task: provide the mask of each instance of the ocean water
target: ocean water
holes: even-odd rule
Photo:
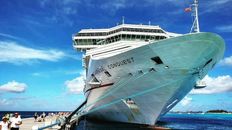
[[[167,114],[161,118],[157,124],[159,126],[165,127],[173,129],[193,130],[232,130],[232,114],[173,114],[169,113]]]
[[[232,130],[232,114],[178,114],[168,113],[160,119],[159,120],[157,123],[158,126],[166,127],[171,129],[190,130]],[[18,112],[21,116],[23,118],[33,117],[35,111],[22,111]],[[9,113],[15,113],[13,112],[0,111],[0,119],[4,114]],[[48,113],[59,113],[56,111],[52,111],[46,112],[45,110],[45,112],[48,116]],[[41,111],[37,112],[38,114],[42,114],[43,112]]]
[[[21,118],[30,118],[34,116],[35,112],[37,112],[38,115],[40,115],[44,112],[45,112],[47,116],[49,113],[54,113],[55,114],[59,112],[55,111],[15,111],[16,112],[10,111],[0,111],[0,119],[6,114],[8,113],[15,114],[13,113],[18,112],[20,114]]]

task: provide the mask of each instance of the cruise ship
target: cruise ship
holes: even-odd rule
[[[70,116],[69,120],[76,121],[82,117],[118,122],[154,125],[159,118],[165,114],[186,96],[196,85],[220,60],[223,57],[225,48],[224,40],[218,35],[210,32],[200,32],[197,13],[198,2],[195,0],[191,7],[194,18],[195,19],[190,33],[184,34],[171,33],[161,28],[160,26],[135,24],[121,24],[111,28],[99,29],[81,29],[78,33],[73,35],[73,47],[77,50],[83,52],[83,66],[86,72],[86,77],[84,89],[86,100]]]

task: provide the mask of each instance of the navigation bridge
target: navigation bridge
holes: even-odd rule
[[[165,31],[161,28],[159,26],[147,25],[140,25],[127,24],[123,24],[107,29],[83,29],[79,32],[77,34],[73,35],[73,47],[79,50],[84,51],[95,48],[99,47],[99,46],[117,42],[118,41],[156,41],[164,39],[175,36],[179,35],[178,34],[170,33]]]

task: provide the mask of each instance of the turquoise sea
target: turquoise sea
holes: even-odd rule
[[[167,114],[161,118],[157,124],[160,126],[161,126],[173,129],[193,130],[232,130],[232,114],[177,114],[169,113]]]

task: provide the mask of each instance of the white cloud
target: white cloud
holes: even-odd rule
[[[66,7],[63,9],[64,13],[65,13],[69,15],[70,14],[76,14],[77,12],[77,10],[73,10],[71,7]]]
[[[216,30],[220,32],[232,32],[232,25],[223,25],[225,26],[220,26],[216,27]]]
[[[210,77],[207,75],[203,80],[206,84],[207,86],[205,88],[199,89],[195,89],[190,92],[192,94],[209,94],[220,93],[225,92],[232,91],[232,77],[229,75],[221,76],[215,77],[217,78],[211,77]]]
[[[84,93],[83,92],[84,87],[85,83],[84,81],[85,79],[85,72],[83,72],[85,71],[81,72],[79,77],[77,77],[74,79],[65,81],[65,84],[67,88],[69,93],[80,94]]]
[[[232,56],[228,57],[226,57],[220,61],[219,65],[228,66],[232,66]]]
[[[77,3],[75,4],[80,3],[80,0],[61,0],[63,1],[59,1],[61,2],[65,5],[70,4],[74,4]]]
[[[1,33],[0,32],[0,36],[5,37],[12,39],[19,40],[23,40],[20,38],[9,34]]]
[[[12,102],[6,99],[0,99],[0,106],[5,106],[13,104],[12,103]]]
[[[115,12],[116,12],[121,9],[133,7],[142,7],[154,5],[159,5],[163,3],[164,2],[159,1],[149,0],[140,1],[138,2],[139,1],[123,0],[114,0],[112,1],[106,1],[101,4],[100,7],[101,8],[108,11],[108,12],[112,14],[112,13],[115,14]]]
[[[185,106],[191,103],[192,99],[192,98],[186,96],[186,97],[183,98],[180,102],[181,105],[184,106]]]
[[[185,2],[177,0],[164,0],[166,1],[160,0],[134,0],[136,1],[128,0],[115,0],[111,1],[104,1],[100,6],[100,8],[105,10],[112,15],[113,14],[115,14],[118,10],[128,8],[141,8],[139,7],[148,8],[152,8],[152,10],[163,6],[167,4],[169,4],[173,5],[173,9],[170,11],[166,12],[162,12],[162,13],[166,13],[174,15],[182,13],[184,13],[183,8],[185,6]],[[155,14],[161,13],[159,12],[155,12]],[[176,8],[176,7],[178,7],[177,11]]]
[[[51,6],[51,5],[55,5],[56,11],[56,13],[67,14],[65,15],[76,14],[77,12],[78,6],[76,6],[82,2],[79,0],[68,0],[54,1],[46,0],[42,0],[39,2],[42,7]]]
[[[100,7],[101,8],[105,10],[107,10],[111,13],[113,13],[113,14],[120,9],[124,8],[129,7],[134,4],[133,3],[132,1],[129,5],[128,1],[127,3],[126,0],[115,0],[113,1],[108,1],[101,4]]]
[[[229,2],[231,2],[231,0],[218,0],[212,1],[210,0],[210,1],[202,3],[202,5],[200,2],[200,6],[204,7],[204,11],[201,12],[206,13],[216,12],[224,10],[229,10],[230,12],[230,9],[225,6],[230,6]]]
[[[34,61],[41,60],[50,61],[54,62],[59,60],[65,57],[69,57],[63,52],[58,50],[50,49],[36,49],[20,45],[14,42],[12,42],[0,41],[0,62],[5,62],[19,64],[26,63],[30,61]]]
[[[58,77],[61,75],[76,75],[80,74],[80,70],[72,69],[74,70],[70,69],[71,70],[64,69],[56,68],[50,71],[45,71],[35,72],[31,73],[31,75],[37,77],[41,77],[46,78],[59,76]]]
[[[213,4],[216,5],[221,4],[225,4],[231,1],[232,0],[221,0],[217,1],[209,1]]]
[[[67,70],[63,72],[65,73],[63,74],[70,75],[79,74],[80,72],[80,70]]]
[[[50,0],[40,0],[39,3],[42,8],[50,8],[52,9],[52,13],[48,14],[49,13],[44,14],[48,16],[45,19],[46,22],[52,24],[54,23],[67,26],[67,25],[72,26],[76,21],[72,19],[73,16],[77,16],[78,11],[80,6],[82,6],[80,1],[81,0],[58,0],[54,1]],[[84,3],[82,3],[82,4],[86,4]]]
[[[27,85],[25,83],[21,83],[14,81],[10,81],[12,82],[9,82],[5,84],[0,86],[0,91],[5,92],[20,93],[24,92],[26,89]]]
[[[36,72],[31,74],[34,76],[41,76],[41,73]]]

